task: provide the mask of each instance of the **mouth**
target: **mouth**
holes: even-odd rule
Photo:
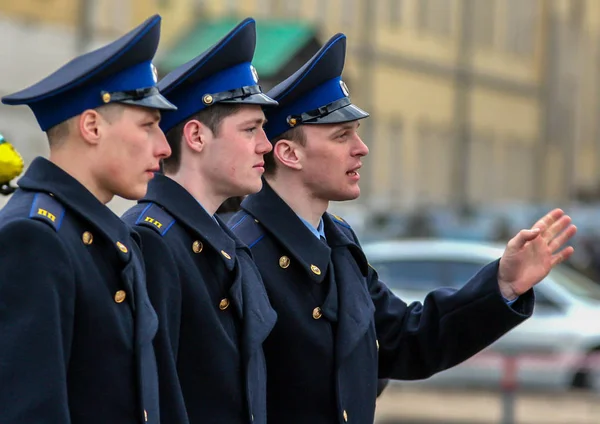
[[[264,162],[260,162],[260,163],[254,165],[253,168],[264,168],[264,164],[265,166]]]
[[[359,174],[358,170],[362,167],[362,164],[357,164],[359,165],[346,172],[346,175],[353,177],[357,177],[361,175]]]

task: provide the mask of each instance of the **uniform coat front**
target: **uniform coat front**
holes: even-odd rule
[[[75,179],[47,159],[37,158],[19,181],[20,187],[0,213],[0,423],[106,424],[159,423],[158,385],[157,372],[152,341],[159,325],[146,291],[143,264],[135,233]]]
[[[249,249],[238,240],[218,218],[213,219],[187,190],[168,177],[158,174],[150,183],[146,198],[124,215],[124,220],[135,225],[142,238],[143,253],[147,268],[149,293],[160,319],[159,333],[155,342],[161,383],[161,406],[163,413],[163,422],[171,424],[186,422],[181,412],[181,389],[190,423],[266,423],[266,370],[262,344],[274,326],[276,315],[270,304],[258,271],[251,258]]]

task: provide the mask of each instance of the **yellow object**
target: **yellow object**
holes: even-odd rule
[[[24,164],[23,159],[10,143],[6,141],[2,135],[0,135],[0,185],[5,184],[9,182],[23,172]]]

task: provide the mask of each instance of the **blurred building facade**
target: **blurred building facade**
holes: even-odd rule
[[[17,34],[30,36],[31,28],[43,27],[58,35],[41,37],[53,42],[38,53],[34,42],[23,46],[23,39],[13,38],[9,59],[13,78],[0,84],[2,94],[34,82],[33,73],[21,72],[16,66],[35,68],[41,77],[79,52],[121,34],[155,12],[163,16],[163,40],[158,54],[164,53],[194,27],[218,18],[254,16],[258,23],[270,21],[307,22],[314,26],[321,43],[338,31],[348,35],[348,56],[345,76],[353,101],[371,113],[371,118],[362,122],[361,133],[371,150],[361,173],[363,193],[358,203],[380,210],[396,210],[437,204],[460,206],[496,201],[568,202],[583,189],[594,190],[600,178],[600,4],[597,0],[298,0],[95,0],[0,0],[0,27],[18,27]],[[0,125],[35,124],[31,116],[20,120],[6,107],[0,105]],[[13,138],[19,148],[19,129],[13,127],[0,130]],[[31,135],[30,139],[44,143],[40,135]]]

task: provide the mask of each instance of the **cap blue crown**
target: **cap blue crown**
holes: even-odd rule
[[[258,75],[251,63],[254,55],[256,43],[256,24],[253,18],[247,18],[240,23],[217,43],[195,58],[179,67],[164,77],[158,84],[160,91],[173,103],[177,105],[177,111],[170,111],[163,114],[160,125],[165,133],[181,122],[200,111],[217,103],[236,103],[253,104],[265,106],[273,106],[278,104],[263,93],[258,83]]]
[[[345,62],[346,44],[346,38],[344,34],[338,33],[329,40],[311,59],[292,75],[269,91],[267,95],[279,103],[278,107],[265,110],[265,114],[268,121],[264,128],[269,139],[273,139],[290,129],[302,124],[328,124],[346,122],[365,118],[370,115],[350,102],[348,88],[341,78]]]
[[[26,89],[2,98],[2,102],[9,105],[28,105],[33,112],[42,130],[45,131],[62,122],[85,111],[109,103],[116,102],[166,110],[176,108],[160,95],[157,87],[157,73],[152,61],[159,44],[161,17],[155,14],[136,28],[117,40],[101,48],[75,58],[44,79]]]

